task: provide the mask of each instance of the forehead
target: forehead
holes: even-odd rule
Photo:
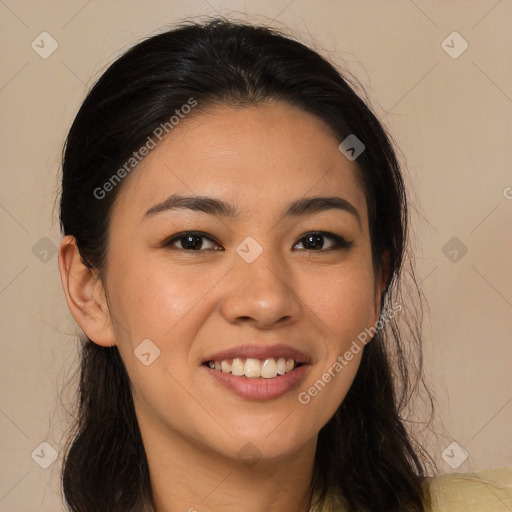
[[[363,222],[366,218],[366,202],[360,180],[360,171],[355,163],[346,159],[338,148],[339,142],[330,128],[318,117],[281,102],[266,102],[255,106],[239,107],[216,106],[184,118],[137,166],[124,182],[115,206],[117,213],[141,215],[153,204],[173,193],[211,195],[233,203],[238,209],[261,213],[262,208],[268,211],[280,211],[289,201],[310,195],[339,195],[352,203],[360,212]]]

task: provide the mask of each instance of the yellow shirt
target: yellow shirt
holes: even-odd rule
[[[480,470],[473,473],[447,474],[432,478],[426,481],[431,500],[431,512],[512,512],[512,467],[505,468]]]
[[[430,500],[430,506],[426,507],[427,512],[512,512],[512,467],[481,470],[471,473],[447,474],[425,479],[424,484],[426,495]],[[346,512],[347,508],[339,497],[331,496],[321,506],[317,501],[311,508],[311,512]]]

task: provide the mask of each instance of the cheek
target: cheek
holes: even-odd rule
[[[375,303],[373,272],[371,268],[366,265],[355,263],[339,269],[330,269],[322,275],[308,275],[305,279],[303,288],[309,292],[302,294],[306,304],[321,322],[326,332],[328,343],[327,351],[338,350],[343,350],[346,344],[351,342],[361,332],[373,323]]]
[[[122,326],[116,330],[117,345],[132,380],[147,402],[157,395],[165,396],[172,391],[172,396],[179,397],[183,391],[178,382],[187,387],[191,386],[191,357],[193,353],[194,341],[210,316],[215,305],[209,293],[223,275],[216,271],[206,272],[192,266],[183,265],[180,269],[155,259],[150,263],[120,267],[111,278],[113,314]],[[138,355],[150,351],[150,360],[157,355],[149,367],[144,367]],[[141,350],[147,344],[148,350]]]
[[[115,275],[111,274],[113,313],[123,326],[116,331],[119,350],[132,384],[132,391],[140,421],[152,421],[173,426],[185,433],[190,417],[200,417],[204,412],[190,396],[194,395],[188,358],[192,342],[201,325],[203,298],[207,290],[213,286],[209,277],[197,281],[197,272],[190,269],[175,270],[155,261],[150,264],[119,267]],[[168,417],[171,403],[172,410],[189,411],[181,419]]]
[[[313,320],[317,323],[322,334],[319,338],[322,344],[319,363],[311,375],[298,400],[320,423],[325,422],[332,416],[346,395],[358,370],[364,346],[357,337],[374,323],[374,285],[372,268],[354,259],[355,263],[336,269],[329,269],[330,275],[314,276],[309,275],[303,286],[315,292],[305,295],[307,304],[311,310]],[[312,286],[313,280],[317,283],[316,287]]]
[[[170,334],[177,324],[193,310],[200,302],[208,286],[210,280],[207,275],[202,280],[197,280],[197,272],[160,265],[156,262],[151,264],[146,263],[118,269],[115,276],[111,280],[113,315],[121,319],[134,343],[141,338],[148,338],[161,339]],[[121,344],[127,337],[121,333]]]

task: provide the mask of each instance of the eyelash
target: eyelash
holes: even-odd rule
[[[353,242],[349,242],[342,237],[329,232],[317,231],[311,231],[302,235],[294,245],[294,247],[304,241],[309,236],[318,236],[332,240],[336,243],[330,248],[317,250],[311,249],[302,249],[311,252],[322,252],[336,250],[348,249],[353,246]],[[213,238],[202,232],[186,231],[174,235],[166,240],[161,246],[169,248],[176,242],[179,241],[187,236],[192,236],[205,238],[220,246]],[[189,253],[211,251],[220,249],[201,249],[197,250],[191,249],[187,249],[176,247],[178,249]]]

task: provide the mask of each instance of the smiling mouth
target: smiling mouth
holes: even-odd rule
[[[237,358],[218,361],[208,361],[203,364],[214,370],[223,373],[254,379],[260,378],[265,379],[272,379],[292,372],[303,364],[291,358],[282,357],[278,358],[269,357],[264,359],[246,358]]]

